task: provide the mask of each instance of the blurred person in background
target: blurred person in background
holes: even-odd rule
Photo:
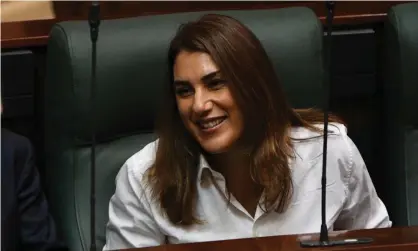
[[[32,145],[28,139],[9,130],[2,128],[1,131],[1,251],[51,251],[66,250],[64,246],[57,241],[55,225],[54,221],[49,213],[46,198],[41,187],[40,176],[36,167],[34,157]],[[2,113],[2,106],[0,102],[0,109]]]

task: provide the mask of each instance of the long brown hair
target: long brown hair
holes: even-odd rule
[[[178,112],[173,84],[173,68],[176,58],[180,51],[201,52],[208,53],[219,68],[222,74],[228,81],[230,90],[244,117],[244,134],[251,143],[252,148],[251,154],[254,161],[251,166],[251,173],[254,181],[264,188],[262,209],[269,210],[274,209],[280,212],[285,210],[292,195],[292,184],[291,173],[288,162],[288,158],[293,156],[293,148],[289,132],[292,126],[305,127],[314,130],[318,130],[313,124],[323,122],[323,114],[319,111],[311,109],[301,110],[293,110],[286,99],[284,92],[273,67],[261,43],[249,29],[233,18],[221,15],[209,14],[202,17],[198,20],[181,26],[170,45],[168,55],[168,64],[169,78],[156,130],[159,137],[155,163],[149,170],[147,177],[150,183],[153,196],[158,201],[172,223],[183,225],[190,225],[201,221],[195,217],[194,212],[197,195],[197,174],[201,150],[198,144],[192,137],[183,124]],[[331,116],[330,121],[338,120]]]

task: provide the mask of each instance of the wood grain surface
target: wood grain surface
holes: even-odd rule
[[[126,251],[285,251],[338,250],[363,251],[375,251],[379,250],[390,251],[418,251],[418,226],[413,227],[403,227],[384,229],[361,230],[349,231],[343,234],[329,239],[342,239],[368,237],[373,238],[374,241],[370,244],[353,245],[322,248],[301,248],[299,240],[300,236],[294,235],[267,237],[208,242],[171,245],[167,245],[155,247],[131,249],[122,249]],[[311,239],[314,239],[318,236],[316,235]]]

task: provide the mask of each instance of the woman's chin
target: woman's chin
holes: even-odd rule
[[[231,145],[232,144],[224,144],[216,142],[201,142],[201,146],[204,151],[210,154],[219,154],[227,152],[230,149]]]
[[[240,134],[235,132],[232,128],[230,129],[225,127],[225,130],[219,131],[216,133],[208,135],[209,134],[198,133],[196,138],[202,149],[206,152],[210,154],[218,154],[225,153],[231,150],[239,139]]]
[[[203,150],[209,154],[221,154],[226,152],[230,149],[227,147],[211,146],[202,146]]]
[[[220,140],[222,139],[217,140],[211,139],[213,140],[203,140],[199,142],[201,146],[204,151],[210,154],[221,154],[230,151],[233,146],[235,141],[233,140]]]

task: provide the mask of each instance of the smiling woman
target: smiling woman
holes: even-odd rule
[[[236,103],[228,86],[228,81],[221,74],[218,68],[207,53],[182,51],[178,54],[174,68],[174,80],[176,101],[180,116],[187,129],[206,152],[212,154],[218,154],[226,152],[232,152],[231,147],[236,144],[242,133],[243,129],[243,121],[241,112]]]
[[[235,19],[227,16],[210,14],[180,27],[169,48],[168,59],[169,81],[166,86],[163,110],[157,125],[158,140],[151,143],[128,160],[119,172],[116,191],[110,202],[106,249],[152,246],[168,243],[196,242],[247,237],[316,232],[320,225],[320,182],[322,146],[321,125],[323,114],[319,111],[310,109],[302,110],[291,109],[273,66],[261,43],[249,29]],[[331,115],[331,129],[327,132],[329,136],[327,202],[327,224],[332,229],[342,229],[390,227],[391,223],[385,207],[377,195],[362,158],[356,147],[347,135],[345,126]]]

